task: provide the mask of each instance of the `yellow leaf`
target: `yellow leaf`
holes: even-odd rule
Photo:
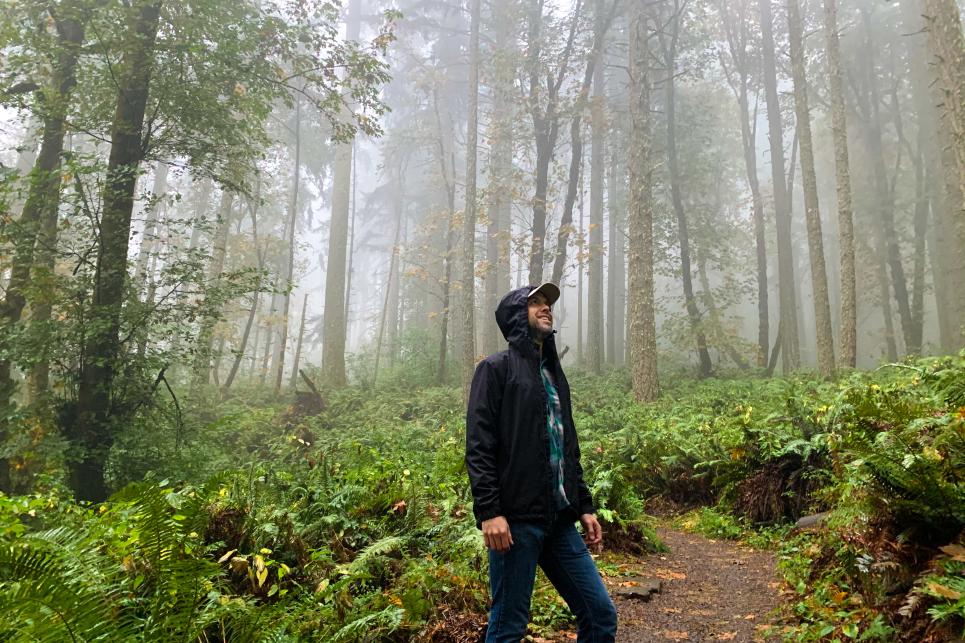
[[[263,586],[264,582],[267,580],[268,574],[268,569],[264,568],[256,572],[256,577],[259,587]]]
[[[236,549],[232,549],[219,558],[218,563],[223,563],[229,560],[233,554],[237,551]]]
[[[959,592],[940,584],[932,582],[933,583],[928,583],[927,588],[929,592],[951,600],[957,600],[962,598],[962,594]]]
[[[940,548],[944,553],[948,555],[954,560],[960,562],[965,562],[965,547],[957,544],[952,544]]]

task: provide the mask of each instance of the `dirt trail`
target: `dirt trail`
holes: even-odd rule
[[[657,532],[671,551],[664,553],[651,555],[630,566],[633,574],[644,579],[660,580],[661,590],[648,602],[620,597],[620,592],[626,590],[627,581],[618,577],[606,579],[618,609],[620,623],[617,641],[621,643],[664,643],[670,641],[736,641],[745,642],[778,640],[763,637],[762,630],[770,621],[770,613],[779,603],[779,584],[773,555],[727,541],[718,541],[661,527]]]

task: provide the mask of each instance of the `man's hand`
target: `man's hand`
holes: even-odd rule
[[[602,548],[603,535],[601,526],[594,514],[587,513],[580,516],[580,521],[584,529],[584,538],[587,545],[595,551],[599,552]]]
[[[511,533],[507,520],[502,516],[498,516],[491,519],[483,521],[481,526],[485,545],[487,548],[501,553],[508,551],[513,544]]]

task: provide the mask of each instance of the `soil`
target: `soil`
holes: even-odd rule
[[[621,643],[664,643],[674,641],[723,641],[750,642],[779,641],[779,637],[768,632],[773,622],[772,616],[780,601],[780,585],[773,555],[734,542],[713,540],[664,527],[657,532],[670,551],[622,561],[621,567],[630,577],[613,576],[604,579],[618,609],[619,625],[617,641]],[[561,640],[575,640],[575,633],[565,633]],[[624,596],[636,593],[636,598]]]
[[[617,641],[629,643],[652,643],[674,641],[772,641],[765,634],[772,613],[779,606],[780,588],[773,554],[731,542],[711,540],[700,536],[663,528],[658,530],[659,536],[671,551],[643,558],[633,573],[643,578],[660,579],[661,590],[647,602],[618,596],[621,580],[617,577],[607,579],[618,609],[620,623]]]

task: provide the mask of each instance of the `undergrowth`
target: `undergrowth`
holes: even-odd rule
[[[472,517],[471,498],[463,463],[464,421],[460,395],[451,387],[413,389],[388,378],[378,389],[359,387],[324,392],[326,407],[312,418],[258,395],[242,395],[222,403],[199,401],[175,436],[162,426],[136,425],[114,448],[110,472],[119,493],[101,506],[77,505],[63,487],[56,463],[43,465],[32,494],[0,498],[0,608],[8,616],[0,625],[2,640],[409,641],[475,640],[484,626],[487,608],[486,553]],[[651,406],[632,403],[626,372],[573,376],[574,408],[586,476],[610,545],[635,553],[661,547],[645,511],[654,502],[690,509],[677,523],[712,538],[736,538],[777,549],[786,583],[782,631],[787,640],[939,641],[950,632],[961,633],[965,607],[965,547],[961,538],[965,519],[965,358],[946,358],[904,363],[828,382],[810,378],[680,381]],[[533,602],[533,635],[573,626],[572,617],[543,578]],[[794,520],[825,511],[819,527],[791,533]]]

